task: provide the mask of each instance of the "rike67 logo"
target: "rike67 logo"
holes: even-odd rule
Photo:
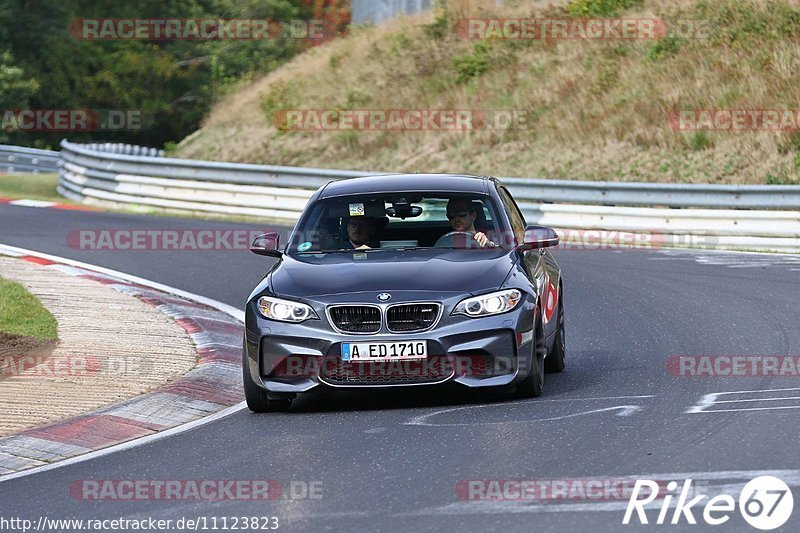
[[[687,524],[697,525],[696,513],[701,514],[702,519],[706,524],[714,526],[726,524],[736,512],[737,501],[732,495],[720,494],[710,498],[706,495],[701,494],[689,499],[692,492],[692,479],[684,482],[679,494],[675,494],[678,488],[678,483],[673,481],[666,485],[667,495],[659,494],[659,488],[663,485],[651,480],[637,480],[627,506],[623,521],[624,526],[630,524],[634,514],[641,525],[650,524],[644,507],[659,498],[660,508],[655,524],[680,524],[685,520]],[[760,476],[747,483],[738,495],[738,510],[744,520],[753,527],[764,531],[776,529],[788,522],[793,510],[793,495],[786,483],[774,476]],[[709,498],[703,507],[700,503]],[[673,504],[675,495],[678,500]]]

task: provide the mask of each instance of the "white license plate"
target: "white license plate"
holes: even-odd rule
[[[427,345],[426,341],[408,341],[406,342],[366,343],[342,343],[341,351],[342,361],[346,362],[361,361],[417,360],[427,358]]]

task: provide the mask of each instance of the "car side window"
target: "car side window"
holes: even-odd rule
[[[526,224],[524,217],[510,194],[505,187],[500,186],[498,190],[512,225],[513,232],[518,243],[523,243]]]

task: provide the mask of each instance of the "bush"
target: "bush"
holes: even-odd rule
[[[445,9],[440,9],[437,13],[434,22],[423,26],[423,30],[428,37],[439,40],[443,39],[450,31],[450,23],[448,14]]]
[[[296,97],[299,87],[298,82],[277,82],[272,84],[270,91],[266,95],[262,96],[260,104],[262,110],[265,114],[269,122],[276,125],[280,129],[276,115],[280,112],[293,109],[298,105]]]
[[[713,142],[708,133],[703,131],[699,131],[692,134],[689,140],[689,144],[692,150],[697,151],[704,150],[713,146]]]
[[[617,15],[620,12],[628,9],[632,7],[642,5],[643,0],[574,0],[567,5],[568,14],[574,17],[609,17]]]
[[[716,29],[711,34],[712,39],[730,43],[752,43],[756,46],[763,47],[765,41],[771,41],[779,39],[790,39],[797,40],[800,36],[800,10],[784,1],[770,1],[763,3],[750,0],[726,0],[715,2],[703,2],[698,5],[699,15],[707,19],[709,26]]]
[[[765,180],[765,184],[770,185],[794,185],[798,184],[798,180],[794,179],[788,175],[785,169],[782,169],[775,172],[771,172],[766,175]]]
[[[668,36],[654,43],[647,52],[647,60],[654,61],[675,55],[680,51],[681,43],[677,37],[673,36]]]
[[[464,83],[484,73],[489,71],[491,46],[486,42],[482,41],[476,43],[472,53],[468,54],[464,54],[453,57],[453,63],[457,73],[457,78],[459,82]]]
[[[800,132],[796,131],[786,136],[784,141],[780,142],[778,145],[778,150],[780,154],[784,155],[788,154],[792,152],[800,152]]]
[[[177,148],[177,143],[176,143],[172,141],[169,141],[164,144],[164,149],[165,155],[170,156],[176,152]]]
[[[371,94],[363,90],[356,88],[348,90],[347,101],[344,107],[346,109],[357,109],[368,105],[372,102],[373,98]]]

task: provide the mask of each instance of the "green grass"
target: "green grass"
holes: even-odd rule
[[[19,199],[29,199],[47,201],[56,201],[64,203],[71,203],[57,193],[56,188],[58,181],[58,174],[7,174],[5,175],[0,175],[0,197]]]
[[[43,340],[57,340],[57,322],[50,312],[30,293],[20,284],[12,282],[0,277],[0,332],[37,338]]]

